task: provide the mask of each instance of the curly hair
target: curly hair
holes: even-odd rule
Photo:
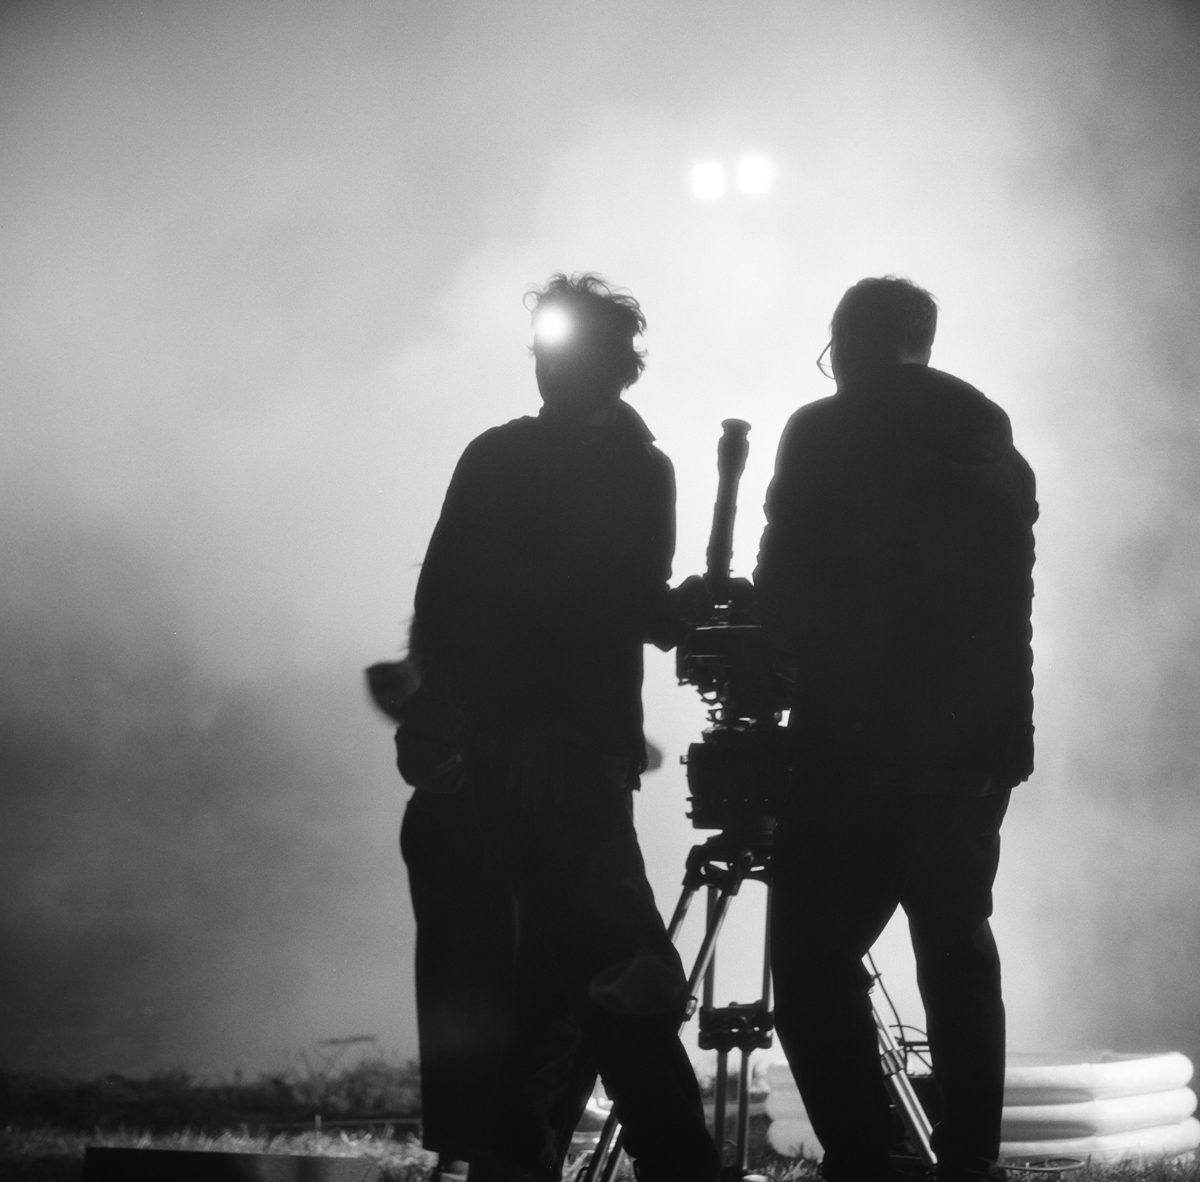
[[[565,274],[557,273],[542,287],[529,290],[525,296],[525,305],[535,317],[539,309],[548,304],[561,304],[572,313],[585,337],[609,352],[622,389],[634,385],[645,366],[645,351],[634,348],[633,339],[646,331],[646,319],[637,300],[626,292],[616,290],[599,275],[592,273]],[[530,351],[536,355],[538,348],[536,340]]]

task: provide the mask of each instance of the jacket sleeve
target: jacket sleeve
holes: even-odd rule
[[[821,510],[822,488],[820,457],[810,438],[808,418],[803,410],[792,416],[781,437],[773,478],[769,486],[764,507],[766,522],[754,575],[758,616],[785,671],[800,660],[819,618],[814,599],[819,585],[814,564],[823,527]]]
[[[666,455],[653,449],[656,462],[648,511],[652,523],[649,543],[650,563],[648,575],[646,626],[643,639],[665,651],[675,647],[681,639],[686,627],[681,620],[669,588],[676,541],[676,483],[673,465]]]
[[[1015,543],[1010,561],[1014,579],[1007,606],[1008,633],[1004,638],[1009,664],[1004,681],[1011,695],[1006,707],[996,762],[997,779],[1007,786],[1022,782],[1031,775],[1034,767],[1034,695],[1032,633],[1032,607],[1034,592],[1035,541],[1033,527],[1039,516],[1034,472],[1022,455],[1013,447],[1011,454],[1011,467],[1015,475],[1018,506],[1016,510]]]
[[[478,579],[473,568],[479,527],[476,505],[482,492],[480,447],[470,445],[456,467],[422,565],[417,586],[407,662],[416,673],[416,686],[399,711],[395,741],[400,775],[413,787],[434,791],[449,791],[457,789],[460,779],[462,710],[461,683],[470,658],[472,623],[482,606],[477,602]]]
[[[419,654],[423,677],[436,682],[440,696],[455,698],[471,666],[472,652],[487,621],[487,605],[482,602],[482,570],[489,531],[488,458],[484,436],[469,445],[455,469],[419,575],[414,605],[413,644]]]

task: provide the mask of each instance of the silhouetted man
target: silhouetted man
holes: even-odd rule
[[[548,1178],[555,1173],[552,1107],[563,1098],[555,1077],[564,1028],[557,1016],[579,1028],[585,1060],[594,1063],[624,1122],[625,1142],[643,1180],[716,1178],[719,1159],[706,1131],[697,1083],[677,1033],[687,1000],[685,973],[655,905],[632,822],[632,794],[646,765],[641,699],[644,642],[670,647],[682,629],[676,611],[690,596],[667,589],[674,544],[674,477],[671,465],[622,394],[641,374],[643,360],[633,341],[645,326],[638,303],[590,275],[556,276],[533,296],[534,358],[542,411],[487,431],[469,445],[457,466],[419,578],[413,641],[420,666],[437,680],[437,697],[452,707],[455,746],[461,757],[460,814],[514,906],[519,961],[547,964],[545,975],[518,993],[518,1036],[494,1078],[493,1167]]]
[[[415,789],[405,808],[400,837],[416,928],[414,967],[421,1074],[422,1142],[439,1157],[436,1182],[453,1182],[468,1173],[472,1182],[504,1182],[524,1176],[523,1167],[498,1157],[496,1146],[501,1074],[521,1033],[518,1013],[540,1015],[543,1061],[538,1073],[545,1155],[560,1173],[582,1111],[594,1087],[595,1069],[580,1052],[578,1031],[562,1001],[561,985],[543,949],[519,943],[512,888],[493,863],[464,796],[459,714],[422,656],[419,629],[414,626],[406,659],[377,665],[368,672],[376,702],[400,724],[396,734],[397,762],[403,778]]]
[[[929,367],[937,309],[930,294],[903,279],[864,279],[846,291],[832,318],[830,356],[837,392],[794,413],[781,439],[756,577],[761,617],[793,685],[789,731],[795,793],[776,835],[772,945],[779,1035],[824,1154],[822,1173],[831,1181],[887,1178],[895,1129],[884,1090],[863,958],[899,905],[908,917],[942,1113],[933,1135],[939,1178],[949,1182],[995,1174],[1003,1093],[1005,1034],[999,959],[989,926],[1001,824],[1012,787],[1028,778],[1033,764],[1031,609],[1036,504],[1033,473],[1014,447],[1007,415],[968,383]]]

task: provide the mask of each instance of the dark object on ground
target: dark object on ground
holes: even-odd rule
[[[270,1154],[119,1148],[89,1146],[85,1153],[83,1182],[249,1182],[374,1182],[378,1177],[378,1164],[363,1159]]]

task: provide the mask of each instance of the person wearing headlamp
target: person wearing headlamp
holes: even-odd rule
[[[713,1180],[720,1162],[705,1125],[698,1084],[677,1032],[689,999],[683,967],[656,906],[633,825],[632,795],[647,764],[641,697],[644,643],[670,648],[712,609],[699,578],[668,588],[675,536],[673,467],[623,393],[643,372],[643,355],[634,342],[646,325],[638,302],[592,274],[556,276],[526,298],[534,319],[532,348],[541,412],[492,428],[468,445],[455,471],[418,580],[413,626],[413,658],[444,711],[444,751],[461,760],[440,802],[417,789],[405,815],[406,849],[415,898],[427,839],[448,814],[468,832],[490,884],[514,910],[517,939],[509,969],[524,981],[515,991],[516,1038],[493,1060],[495,1109],[472,1171],[483,1177],[554,1178],[561,1166],[560,1109],[572,1099],[554,1086],[574,1073],[561,1066],[574,1055],[595,1066],[618,1110],[642,1182]],[[397,738],[402,763],[430,735],[410,733],[402,718]],[[432,904],[418,919],[418,939],[440,921]],[[578,1031],[578,1048],[564,1048],[563,1031]],[[531,962],[546,967],[535,981],[526,970]]]

